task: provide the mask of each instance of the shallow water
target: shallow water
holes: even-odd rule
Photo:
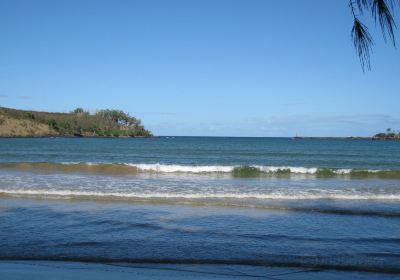
[[[295,140],[284,138],[222,138],[178,137],[146,139],[0,139],[0,258],[24,260],[63,260],[72,261],[193,264],[198,263],[311,268],[400,273],[400,142],[356,140]]]

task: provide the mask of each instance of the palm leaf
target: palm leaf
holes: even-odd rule
[[[364,9],[369,9],[369,8],[371,4],[371,0],[355,0],[357,6],[359,11],[362,13]],[[349,0],[351,1],[352,4],[353,2],[353,0]]]
[[[388,34],[393,44],[394,45],[395,45],[395,41],[394,30],[396,27],[391,11],[388,5],[385,0],[373,0],[372,11],[373,16],[375,20],[375,21],[379,21],[385,41],[386,41],[386,34]],[[393,1],[389,0],[389,4],[392,8],[393,6]],[[364,0],[359,0],[362,1]]]
[[[365,65],[369,70],[370,68],[370,53],[372,50],[373,41],[371,36],[368,31],[367,27],[363,24],[360,21],[357,17],[354,17],[354,24],[351,33],[352,38],[354,46],[358,54],[363,70],[364,72],[365,70]]]

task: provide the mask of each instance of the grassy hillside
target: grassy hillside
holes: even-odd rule
[[[122,111],[116,110],[99,110],[92,114],[80,108],[75,109],[72,113],[56,113],[32,111],[20,110],[0,107],[0,136],[4,137],[51,136],[97,136],[120,137],[145,137],[152,136],[151,132],[145,129],[140,120],[130,116]]]

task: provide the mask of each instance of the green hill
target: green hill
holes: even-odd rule
[[[73,136],[77,137],[86,136],[98,137],[102,136],[109,137],[148,137],[153,136],[151,132],[145,129],[140,120],[120,110],[98,110],[93,115],[79,107],[70,113],[57,113],[33,111],[21,110],[0,107],[0,137],[34,137],[57,136]]]

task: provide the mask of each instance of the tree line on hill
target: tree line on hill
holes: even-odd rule
[[[69,113],[55,113],[19,110],[6,108],[1,108],[0,113],[9,117],[20,120],[28,120],[36,123],[47,124],[51,130],[55,131],[59,136],[95,136],[118,137],[147,137],[152,136],[151,132],[144,128],[140,120],[120,110],[111,110],[107,109],[103,110],[98,110],[93,114],[81,108],[77,108]]]

